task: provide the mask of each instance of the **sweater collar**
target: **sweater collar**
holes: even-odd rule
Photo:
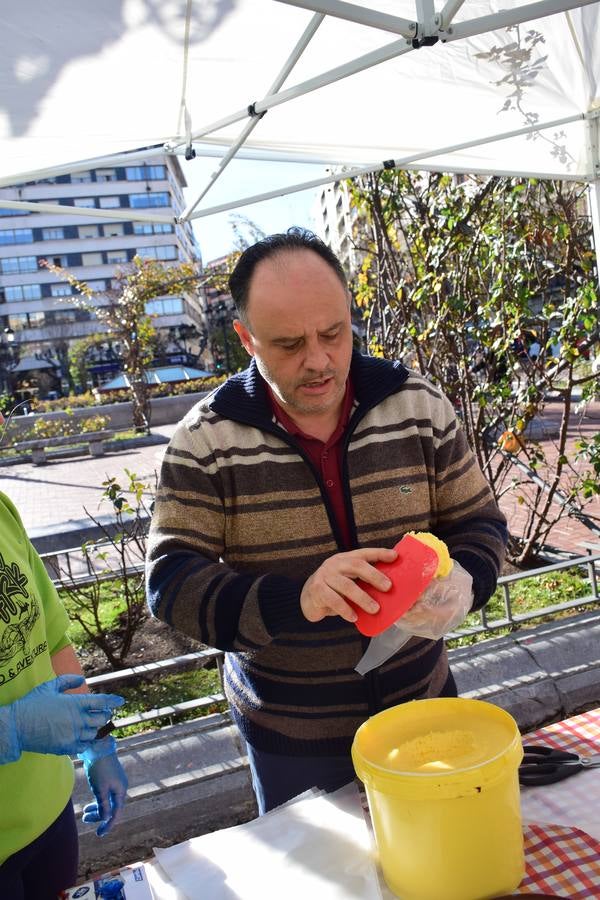
[[[226,382],[215,391],[209,401],[209,407],[215,412],[227,418],[261,427],[275,428],[275,424],[265,382],[259,372],[254,358],[247,369],[230,377]],[[410,373],[402,363],[368,356],[354,351],[351,362],[351,374],[359,414],[366,411],[379,403],[386,397],[400,390]]]

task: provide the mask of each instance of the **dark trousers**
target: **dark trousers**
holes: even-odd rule
[[[354,780],[355,774],[350,754],[342,756],[319,757],[305,756],[289,756],[271,753],[258,749],[246,742],[249,764],[253,786],[260,816],[311,788],[315,787],[331,793]],[[446,697],[457,697],[457,687],[453,676],[451,672],[439,696]]]
[[[76,884],[78,863],[78,841],[76,824],[72,804],[70,800],[62,813],[39,837],[7,859],[0,867],[0,897],[4,900],[55,900],[61,891]]]

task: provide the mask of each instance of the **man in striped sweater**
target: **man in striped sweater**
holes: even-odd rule
[[[394,545],[407,531],[430,531],[447,543],[450,553],[473,577],[473,609],[479,609],[493,593],[505,550],[506,526],[447,399],[433,385],[396,362],[367,357],[352,350],[350,303],[344,272],[336,256],[312,233],[290,228],[245,250],[229,280],[238,315],[234,327],[252,363],[202,400],[180,421],[164,457],[149,541],[147,584],[150,608],[156,616],[203,643],[224,650],[226,692],[236,722],[247,744],[254,786],[261,814],[314,785],[331,791],[354,778],[349,751],[356,728],[374,712],[408,700],[457,694],[443,642],[414,637],[383,665],[361,677],[354,669],[369,642],[352,625],[357,615],[345,598],[372,613],[378,606],[356,583],[358,578],[384,591],[391,583],[373,564],[395,559]]]

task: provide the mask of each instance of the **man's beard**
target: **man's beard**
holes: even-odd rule
[[[345,382],[340,385],[336,371],[327,371],[315,374],[311,377],[296,383],[290,388],[277,382],[273,374],[265,362],[255,358],[258,370],[280,401],[291,408],[305,414],[317,413],[325,411],[340,401],[345,389]],[[296,390],[303,385],[325,380],[331,378],[338,390],[334,395],[328,394],[326,398],[316,397],[311,401],[309,397],[304,401],[297,398]]]

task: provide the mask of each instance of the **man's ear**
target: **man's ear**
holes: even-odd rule
[[[250,356],[254,356],[255,353],[252,336],[246,326],[238,319],[233,319],[233,327],[242,345]]]

